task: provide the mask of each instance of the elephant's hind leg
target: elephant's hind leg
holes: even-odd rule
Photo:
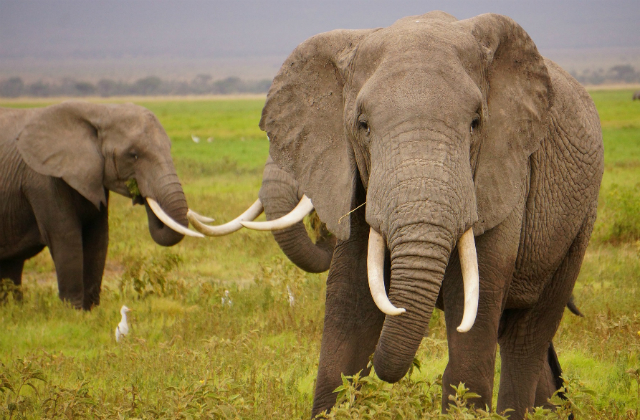
[[[516,411],[510,415],[512,419],[524,418],[526,411],[538,404],[547,405],[547,401],[557,389],[554,377],[558,375],[559,365],[553,367],[550,362],[550,343],[557,330],[578,275],[591,232],[592,220],[586,220],[582,228],[549,283],[542,292],[534,308],[505,310],[501,322],[499,340],[502,363],[498,401],[498,412],[510,408]]]
[[[15,259],[0,261],[0,280],[4,279],[8,279],[12,281],[14,285],[18,287],[13,293],[14,299],[18,300],[22,300],[22,292],[20,288],[22,281],[22,276],[24,264],[24,259],[18,258],[20,259]]]

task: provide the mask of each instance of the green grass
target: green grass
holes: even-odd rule
[[[75,311],[58,301],[52,261],[46,250],[25,265],[24,302],[16,303],[10,298],[0,309],[0,418],[262,418],[285,419],[309,417],[322,329],[326,275],[303,274],[285,259],[269,234],[244,230],[228,237],[201,239],[187,238],[173,248],[159,248],[149,237],[144,209],[112,193],[110,216],[111,237],[101,305],[89,313]],[[637,370],[640,366],[640,126],[640,103],[630,101],[631,91],[593,91],[592,95],[601,116],[605,146],[605,172],[596,227],[574,294],[585,318],[566,315],[554,341],[570,387],[570,396],[575,404],[554,414],[536,412],[536,418],[565,418],[569,408],[583,418],[637,418],[639,402]],[[258,128],[263,99],[236,100],[150,100],[137,102],[156,113],[172,140],[174,161],[190,206],[223,222],[233,219],[256,199],[268,150],[267,137]],[[447,363],[447,347],[442,313],[435,311],[428,336],[416,356],[422,367],[396,385],[361,379],[361,388],[346,385],[341,394],[342,405],[329,416],[333,418],[366,418],[375,409],[377,418],[436,418],[440,410],[440,375]],[[130,337],[121,345],[116,344],[113,335],[122,303],[133,308]],[[462,390],[450,418],[471,418]],[[225,290],[229,290],[234,303],[231,308],[220,303]],[[296,294],[296,307],[287,305],[287,285]],[[16,101],[1,106],[34,106],[48,103]],[[191,140],[192,133],[202,140],[197,144]],[[489,418],[485,414],[475,413],[476,418]]]

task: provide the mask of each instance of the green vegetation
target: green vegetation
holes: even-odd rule
[[[112,193],[110,215],[111,239],[101,305],[89,313],[78,312],[58,301],[52,261],[46,251],[26,263],[22,302],[13,301],[14,289],[2,282],[0,294],[6,301],[0,309],[0,418],[197,418],[288,419],[309,417],[322,329],[325,275],[305,274],[282,257],[270,234],[243,230],[231,236],[201,240],[186,238],[172,249],[155,246],[147,231],[145,211],[124,198]],[[586,318],[567,314],[554,341],[568,381],[569,399],[555,415],[539,409],[530,418],[566,418],[571,410],[581,419],[638,419],[640,351],[640,138],[640,103],[630,101],[631,91],[592,91],[601,116],[605,143],[605,176],[600,197],[600,213],[575,292],[576,301]],[[224,222],[234,218],[256,199],[268,150],[266,135],[257,128],[263,100],[139,101],[157,114],[172,140],[174,160],[191,208]],[[393,386],[375,379],[355,377],[339,389],[339,405],[327,418],[354,418],[502,418],[473,410],[465,403],[470,394],[460,386],[449,417],[440,417],[441,375],[448,359],[443,314],[435,311],[429,336],[424,339],[411,375]],[[132,308],[130,336],[119,345],[113,335],[122,303]],[[9,102],[2,106],[39,106],[45,103]],[[229,290],[234,306],[221,304],[225,289]],[[295,294],[295,306],[289,307],[287,285]]]

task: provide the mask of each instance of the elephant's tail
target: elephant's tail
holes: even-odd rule
[[[552,372],[556,389],[559,390],[564,387],[564,381],[562,377],[562,369],[559,362],[558,357],[556,353],[552,342],[550,342],[548,350],[548,362]],[[566,398],[563,392],[558,392],[558,396],[562,399],[566,399]]]
[[[554,379],[554,383],[558,391],[557,395],[559,398],[566,401],[567,398],[564,391],[566,391],[563,378],[562,377],[562,370],[556,353],[552,342],[550,342],[548,352],[548,362],[552,372]],[[575,418],[573,413],[569,413],[568,420],[574,420]],[[569,301],[572,303],[572,300]]]
[[[582,317],[584,317],[584,315],[575,304],[573,294],[566,305],[570,312],[577,316]]]

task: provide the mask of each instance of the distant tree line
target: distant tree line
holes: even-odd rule
[[[584,70],[581,73],[573,72],[570,73],[581,83],[587,85],[596,85],[612,83],[640,83],[640,71],[636,71],[634,67],[630,65],[617,65],[605,70],[601,68],[593,70],[594,69]]]
[[[234,76],[214,81],[211,75],[197,75],[192,81],[184,81],[164,80],[155,76],[151,76],[139,79],[131,83],[109,79],[103,79],[94,84],[89,82],[66,78],[58,82],[48,82],[38,81],[30,84],[26,83],[19,77],[11,77],[0,81],[0,97],[18,97],[22,96],[41,97],[70,96],[70,97],[95,96],[109,97],[114,96],[143,95],[194,95],[260,93],[267,93],[272,80],[246,81]]]
[[[132,83],[107,79],[103,79],[94,84],[89,82],[66,78],[58,82],[48,82],[38,81],[30,84],[26,83],[18,76],[0,80],[0,97],[18,97],[22,96],[41,97],[70,96],[70,97],[95,96],[109,97],[114,96],[143,95],[194,95],[260,93],[267,93],[272,80],[246,81],[234,76],[214,81],[211,75],[200,74],[190,81],[164,80],[155,76],[151,76],[139,79]],[[630,65],[617,65],[607,69],[585,70],[580,73],[575,72],[571,73],[581,84],[596,85],[610,83],[640,83],[640,72]]]

